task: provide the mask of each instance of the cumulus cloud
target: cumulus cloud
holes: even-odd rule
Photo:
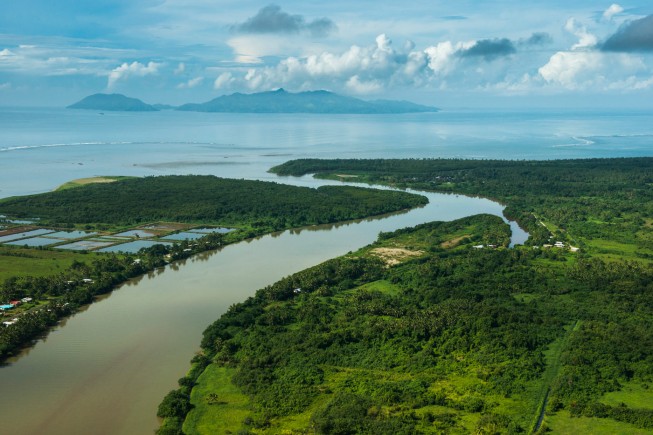
[[[441,42],[434,46],[428,47],[424,51],[428,57],[428,67],[433,71],[442,75],[446,75],[451,70],[452,66],[451,60],[456,52],[456,49],[450,41],[444,41],[446,42]]]
[[[368,46],[353,45],[341,52],[325,51],[300,57],[296,56],[287,57],[272,65],[253,66],[245,70],[234,68],[220,71],[213,85],[215,89],[226,90],[263,91],[282,87],[294,91],[321,89],[357,94],[376,94],[389,89],[410,88],[451,89],[481,89],[502,92],[524,92],[540,87],[546,87],[575,90],[579,89],[628,90],[649,86],[653,71],[643,60],[629,54],[604,52],[587,47],[558,52],[551,55],[530,48],[550,42],[550,34],[536,33],[520,40],[488,39],[461,42],[443,41],[419,50],[410,41],[396,46],[386,34],[378,35],[373,43]],[[571,22],[570,27],[582,35],[583,27]]]
[[[633,89],[632,85],[627,87],[624,77],[629,77],[632,82],[640,83],[650,77],[650,71],[641,59],[622,53],[608,54],[597,51],[567,51],[555,53],[550,59],[548,63],[538,69],[538,73],[548,83],[558,85],[566,89]]]
[[[565,25],[565,30],[573,34],[579,38],[579,42],[572,46],[572,50],[586,49],[591,48],[597,46],[598,40],[596,36],[588,32],[586,27],[573,18],[569,18]]]
[[[184,83],[180,83],[177,87],[177,88],[182,89],[188,89],[193,88],[200,85],[203,81],[205,77],[198,77],[190,79]]]
[[[112,88],[118,81],[125,80],[132,76],[139,77],[144,77],[144,76],[157,74],[161,63],[150,62],[146,65],[136,61],[135,61],[130,64],[126,62],[111,71],[108,78],[108,88]]]
[[[175,76],[176,75],[180,75],[184,73],[186,68],[186,67],[184,63],[179,63],[177,67],[174,71]]]
[[[515,53],[516,51],[514,44],[508,38],[503,38],[501,39],[485,39],[476,41],[475,43],[468,48],[459,51],[459,55],[462,57],[481,57],[487,61],[493,60],[497,58],[507,56]]]
[[[581,75],[587,76],[598,71],[602,68],[603,57],[599,53],[593,52],[557,52],[550,58],[548,63],[537,70],[546,82],[559,84],[567,88],[573,88],[577,87],[578,80]]]
[[[334,22],[328,18],[319,18],[309,22],[301,15],[291,15],[285,12],[277,5],[271,4],[260,9],[257,14],[238,25],[232,26],[232,30],[242,33],[267,33],[280,34],[307,33],[314,37],[324,37],[329,35],[337,28]]]
[[[619,14],[624,11],[623,7],[622,7],[618,4],[612,4],[611,6],[606,9],[603,13],[603,19],[608,20],[606,21],[612,20],[612,19],[615,15]]]
[[[622,52],[653,51],[653,14],[646,17],[626,23],[614,34],[607,39],[603,44],[601,48],[605,51]]]
[[[418,51],[410,40],[397,49],[387,35],[379,34],[371,46],[354,45],[339,54],[327,51],[302,57],[287,57],[273,66],[264,66],[249,69],[242,75],[234,71],[224,72],[216,78],[214,85],[215,89],[242,88],[254,91],[273,89],[280,87],[299,90],[313,89],[317,87],[363,94],[375,93],[391,87],[421,87],[443,81],[456,70],[459,74],[453,80],[463,80],[462,76],[474,76],[478,80],[491,80],[503,71],[503,64],[490,67],[489,62],[501,57],[507,57],[517,51],[514,43],[508,39],[496,39],[454,43],[448,40]]]
[[[425,52],[411,51],[413,44],[407,44],[401,49],[394,48],[391,41],[384,33],[376,38],[374,45],[366,47],[354,45],[341,53],[324,52],[300,58],[296,57],[289,57],[280,61],[277,65],[258,68],[250,68],[245,75],[236,77],[230,72],[224,73],[217,78],[214,86],[219,89],[228,86],[241,86],[251,90],[272,89],[282,86],[294,89],[313,89],[317,87],[335,89],[344,89],[357,93],[370,93],[379,91],[389,84],[414,84],[425,79],[424,74],[428,67],[428,56]]]
[[[214,82],[214,89],[218,90],[219,89],[229,88],[236,80],[230,72],[224,72],[218,76]]]

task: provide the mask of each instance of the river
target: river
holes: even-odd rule
[[[480,112],[465,110],[401,116],[341,116],[208,114],[168,112],[126,114],[44,109],[0,109],[0,197],[43,192],[71,179],[99,175],[211,174],[225,177],[270,180],[308,186],[327,183],[309,178],[278,178],[265,172],[269,167],[293,158],[438,157],[535,159],[644,156],[652,155],[653,113],[573,112],[548,111]],[[61,324],[29,350],[0,368],[0,434],[149,434],[157,427],[156,407],[166,393],[177,386],[199,346],[202,330],[230,306],[251,296],[258,289],[288,275],[373,242],[380,231],[389,231],[433,220],[448,220],[479,213],[501,215],[503,206],[485,199],[451,195],[428,194],[429,205],[406,213],[343,225],[290,231],[228,246],[218,252],[201,254],[125,284]],[[524,237],[513,224],[513,231]]]
[[[65,321],[32,348],[0,368],[0,410],[1,432],[11,434],[148,434],[157,428],[158,422],[155,416],[157,404],[189,367],[189,360],[198,349],[202,331],[233,304],[242,301],[259,289],[288,275],[373,242],[380,231],[389,231],[433,220],[450,220],[478,213],[501,215],[503,206],[487,199],[428,193],[430,203],[422,208],[377,219],[369,219],[338,225],[313,227],[270,235],[228,246],[219,251],[203,253],[131,281]],[[304,185],[317,185],[323,182],[304,177],[284,181]]]

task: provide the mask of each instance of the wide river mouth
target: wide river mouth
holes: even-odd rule
[[[63,322],[33,347],[0,368],[0,418],[3,433],[20,434],[145,434],[157,429],[156,407],[164,395],[177,386],[177,381],[189,367],[189,361],[198,349],[202,331],[233,304],[243,301],[257,290],[290,274],[372,243],[381,231],[390,231],[434,220],[451,220],[479,213],[502,215],[503,206],[488,199],[420,192],[429,198],[429,205],[411,211],[336,225],[326,225],[293,230],[245,241],[178,262],[127,283]],[[311,177],[278,179],[289,184],[316,186],[328,183]],[[515,235],[519,243],[526,235],[520,230]]]

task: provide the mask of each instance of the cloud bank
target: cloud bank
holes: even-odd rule
[[[353,45],[340,52],[325,51],[301,57],[290,56],[273,65],[263,65],[242,70],[234,69],[220,73],[214,82],[214,88],[224,91],[235,90],[262,91],[282,87],[294,90],[328,89],[334,91],[359,94],[380,94],[390,89],[413,88],[483,90],[522,93],[544,88],[562,90],[621,90],[644,89],[652,86],[653,69],[641,58],[625,53],[606,53],[598,49],[598,40],[582,23],[570,18],[565,28],[579,39],[567,50],[548,54],[542,51],[542,46],[553,42],[551,35],[545,32],[537,32],[528,37],[515,40],[505,38],[483,39],[472,41],[443,41],[420,50],[410,41],[397,48],[386,34],[377,36],[374,44],[369,46]]]
[[[324,52],[303,57],[287,57],[275,65],[250,68],[243,74],[232,71],[221,73],[214,82],[215,89],[247,89],[253,91],[273,89],[279,87],[303,90],[323,88],[361,94],[377,93],[393,87],[421,87],[431,85],[437,87],[446,86],[446,81],[475,76],[478,83],[493,80],[496,75],[502,76],[505,64],[498,61],[518,53],[517,45],[528,47],[549,41],[550,37],[547,33],[539,33],[515,43],[507,38],[487,39],[454,43],[448,40],[418,51],[410,40],[400,48],[395,47],[389,37],[383,33],[375,38],[375,44],[367,47],[355,45],[340,53]]]

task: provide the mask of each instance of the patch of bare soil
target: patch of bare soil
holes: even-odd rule
[[[400,263],[405,260],[423,255],[425,253],[422,251],[412,251],[407,249],[401,248],[376,248],[371,250],[371,254],[376,256],[385,262],[387,266],[392,266]]]

